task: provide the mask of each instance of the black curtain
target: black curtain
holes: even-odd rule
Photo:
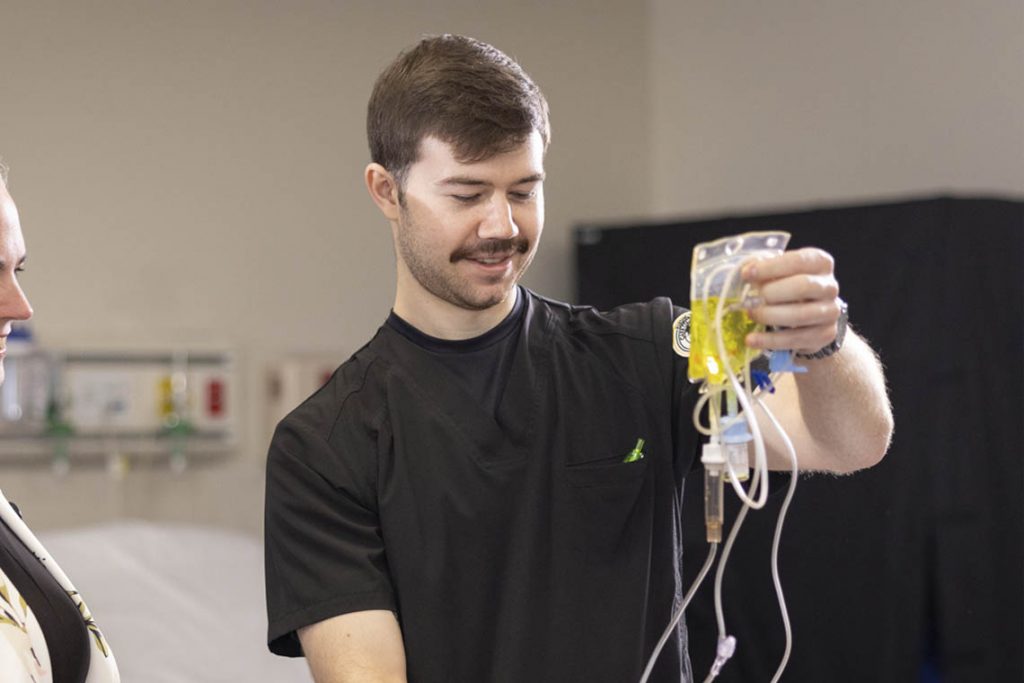
[[[780,568],[795,636],[794,650],[783,681],[839,682],[940,680],[949,683],[1024,680],[1024,365],[1024,201],[940,197],[918,201],[638,226],[582,227],[577,229],[578,302],[604,308],[665,294],[688,306],[690,254],[695,243],[750,230],[783,229],[793,233],[790,248],[813,245],[831,252],[853,327],[873,344],[886,367],[897,426],[892,448],[880,466],[850,476],[802,475],[782,538]],[[772,534],[782,495],[776,495],[763,511],[749,513],[724,579],[726,624],[738,641],[737,651],[718,680],[725,682],[769,681],[783,653],[783,631],[768,568]],[[695,675],[702,681],[713,659],[717,634],[709,578],[687,613]],[[684,503],[686,583],[692,580],[705,556],[700,476],[688,480]],[[739,508],[731,494],[730,521]]]

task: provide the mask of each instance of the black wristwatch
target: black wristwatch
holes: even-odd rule
[[[840,306],[840,315],[837,321],[837,331],[835,339],[829,344],[815,352],[811,353],[794,353],[797,358],[816,360],[827,358],[839,351],[842,346],[847,331],[848,323],[848,306],[846,302],[840,298],[836,298]]]

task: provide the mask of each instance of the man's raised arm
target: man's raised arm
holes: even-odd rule
[[[850,331],[840,350],[827,358],[795,360],[808,369],[806,373],[782,375],[776,393],[766,397],[763,402],[779,420],[795,445],[800,469],[850,472],[876,464],[888,449],[894,425],[882,367],[875,354],[864,340]],[[749,314],[753,320],[776,328],[770,331],[748,335],[747,345],[763,349],[791,349],[811,353],[836,340],[840,306],[832,256],[822,250],[808,248],[785,253],[777,257],[752,262],[744,267],[743,279],[758,288],[758,297],[750,306]],[[764,431],[770,469],[790,469],[781,439],[769,426]]]

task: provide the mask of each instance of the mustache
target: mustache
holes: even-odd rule
[[[451,263],[464,259],[475,259],[492,257],[496,255],[518,253],[526,253],[529,249],[529,241],[523,237],[519,236],[509,239],[497,239],[483,240],[462,247],[453,253],[450,258]]]

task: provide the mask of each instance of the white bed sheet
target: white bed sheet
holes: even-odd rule
[[[122,522],[84,529],[39,533],[40,539],[78,588],[112,647],[125,683],[286,683],[312,680],[304,659],[278,658],[267,651],[263,553],[259,539],[229,531],[191,526],[132,522]]]

